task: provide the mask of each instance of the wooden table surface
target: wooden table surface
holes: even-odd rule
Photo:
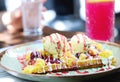
[[[11,47],[9,46],[13,46],[15,45],[24,43],[34,41],[41,38],[42,37],[25,37],[23,34],[23,32],[19,32],[14,34],[10,34],[5,31],[1,33],[0,34],[0,52],[7,48]],[[0,82],[34,82],[32,81],[24,80],[11,75],[7,73],[7,72],[0,68]],[[113,82],[120,82],[120,71],[118,71],[114,73],[100,78],[98,80],[98,78],[93,80],[85,81],[83,82],[106,82],[104,81]],[[44,31],[43,35],[48,35],[52,33],[57,32],[62,34],[68,37],[70,37],[75,34],[79,32],[63,32],[57,31],[46,27],[42,30]],[[119,43],[120,41],[115,41]]]

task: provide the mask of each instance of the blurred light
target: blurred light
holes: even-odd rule
[[[48,10],[45,12],[43,12],[44,22],[45,24],[50,22],[55,19],[56,15],[56,14],[54,10]]]
[[[22,0],[14,0],[14,2],[10,0],[6,0],[5,3],[6,1],[6,6],[8,11],[13,11],[17,8],[20,7],[21,3]]]
[[[15,80],[11,78],[7,77],[2,77],[4,78],[0,78],[0,82],[15,82]]]
[[[3,13],[2,19],[4,25],[5,23],[5,25],[11,22],[11,13],[9,12],[4,14]]]
[[[114,29],[114,37],[117,37],[118,35],[118,31],[115,27]]]
[[[120,0],[115,0],[115,12],[118,13],[120,12]]]
[[[55,29],[62,31],[66,29],[66,28],[65,24],[61,21],[56,21],[53,26],[54,26]]]

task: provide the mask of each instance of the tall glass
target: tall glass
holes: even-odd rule
[[[86,0],[86,32],[89,37],[96,40],[110,41],[114,41],[114,17],[115,19],[114,14],[114,0]]]
[[[24,35],[29,36],[35,36],[42,35],[42,28],[41,25],[42,27],[41,23],[42,19],[41,20],[42,16],[41,18],[42,14],[41,16],[42,12],[41,14],[42,3],[41,0],[22,0],[22,14],[23,18],[22,16],[23,24]]]

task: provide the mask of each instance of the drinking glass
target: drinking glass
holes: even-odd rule
[[[22,16],[23,25],[24,35],[29,36],[35,36],[42,35],[42,29],[41,24],[42,18],[41,20],[42,16],[41,18],[41,12],[42,4],[41,0],[22,0],[22,14],[23,18]]]
[[[92,39],[98,40],[109,41],[114,41],[114,17],[115,19],[114,12],[114,0],[86,0],[85,5],[86,3],[86,32],[88,36]]]

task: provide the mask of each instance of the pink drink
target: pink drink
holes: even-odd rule
[[[114,0],[100,0],[102,1],[98,0],[99,1],[95,0],[86,0],[86,18],[87,16],[86,21],[86,31],[88,36],[93,39],[97,40],[110,41],[114,41]],[[91,2],[92,1],[94,2]]]

